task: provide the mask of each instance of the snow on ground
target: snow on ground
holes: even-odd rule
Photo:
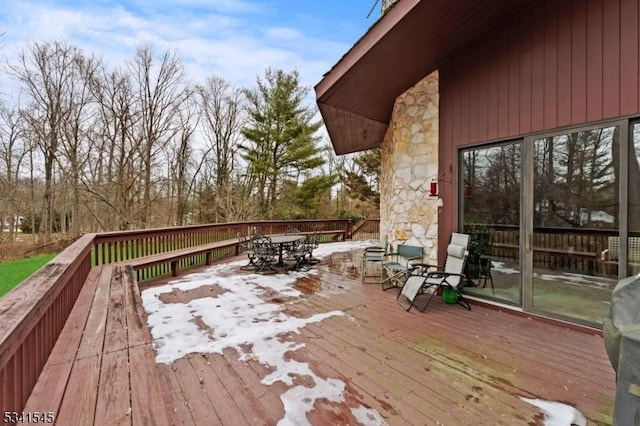
[[[288,354],[301,348],[305,345],[282,336],[297,334],[308,324],[320,322],[330,317],[347,316],[343,311],[331,311],[300,319],[285,312],[286,303],[269,303],[276,297],[294,302],[302,294],[292,286],[299,278],[310,275],[314,271],[269,275],[237,273],[237,267],[246,264],[245,260],[215,266],[171,281],[165,285],[142,291],[142,298],[157,355],[156,362],[169,364],[191,353],[213,353],[222,354],[225,348],[234,348],[239,355],[239,360],[254,360],[271,367],[272,372],[261,381],[267,386],[280,381],[290,386],[281,397],[286,414],[279,424],[284,425],[302,425],[309,424],[305,416],[312,408],[317,399],[322,398],[335,402],[344,402],[345,383],[336,379],[318,377],[308,364],[293,360]],[[321,258],[336,252],[343,252],[372,245],[372,241],[350,241],[345,242],[322,244],[314,251],[314,257]],[[382,425],[386,423],[378,412],[361,406],[352,409],[354,417],[368,425]],[[194,291],[208,286],[210,295],[194,298],[185,303],[166,302],[166,296],[180,292]],[[311,378],[315,386],[294,385],[295,377]]]
[[[506,267],[504,262],[494,261],[492,261],[492,269],[497,272],[499,272],[505,274],[518,274],[519,272],[517,269]]]

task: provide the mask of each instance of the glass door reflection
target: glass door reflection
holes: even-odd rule
[[[521,306],[520,240],[520,208],[522,140],[504,144],[470,149],[462,151],[461,199],[463,232],[471,235],[469,255],[467,261],[466,273],[472,284],[464,290],[468,294],[517,306]]]
[[[618,191],[619,161],[614,160],[619,149],[619,127],[607,127],[541,138],[534,141],[533,176],[533,235],[531,248],[533,260],[532,305],[533,310],[587,323],[600,323],[607,308],[611,291],[616,282],[616,277],[608,271],[601,259],[613,239],[618,237],[618,218],[619,214]]]

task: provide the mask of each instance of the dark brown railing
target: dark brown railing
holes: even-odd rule
[[[247,234],[254,228],[265,234],[283,234],[288,228],[295,228],[303,232],[321,232],[325,242],[338,236],[343,239],[352,234],[350,220],[308,220],[303,221],[266,221],[190,226],[186,227],[117,232],[85,235],[66,249],[24,282],[0,299],[0,412],[21,411],[28,399],[69,315],[92,266],[120,262],[139,257],[210,243],[235,239],[238,233]],[[145,278],[167,273],[166,267],[154,267],[142,272]],[[213,256],[220,257],[230,255],[231,249],[222,249]]]
[[[25,404],[52,350],[91,268],[91,252],[94,235],[88,234],[79,239],[16,288],[0,299],[0,412],[20,411]]]
[[[359,224],[356,228],[354,228],[349,238],[355,240],[370,240],[368,239],[376,240],[380,240],[380,219],[366,219]]]

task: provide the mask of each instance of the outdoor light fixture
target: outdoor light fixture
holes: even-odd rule
[[[438,184],[436,180],[432,180],[430,183],[430,189],[429,196],[434,197],[438,196]]]

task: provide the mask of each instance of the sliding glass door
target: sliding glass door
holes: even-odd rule
[[[619,160],[615,159],[620,151],[620,129],[617,125],[560,134],[532,140],[533,182],[533,200],[525,199],[533,205],[528,207],[533,227],[531,242],[526,248],[532,267],[531,310],[586,323],[599,323],[606,311],[610,297],[611,290],[617,281],[615,276],[601,261],[602,253],[607,249],[612,238],[618,238],[619,228]]]
[[[522,140],[502,144],[465,150],[462,154],[462,185],[460,189],[462,210],[462,231],[471,235],[470,252],[467,262],[466,273],[474,284],[464,290],[470,294],[517,306],[521,305],[520,232],[520,211],[522,179],[521,169],[522,149]]]
[[[599,326],[608,307],[611,291],[619,279],[640,271],[640,191],[628,190],[640,184],[640,125],[618,120],[609,124],[527,137],[502,143],[464,149],[460,153],[460,171],[459,182],[460,228],[471,236],[471,247],[466,271],[472,283],[464,290],[472,296],[521,307],[525,310],[589,325]]]

